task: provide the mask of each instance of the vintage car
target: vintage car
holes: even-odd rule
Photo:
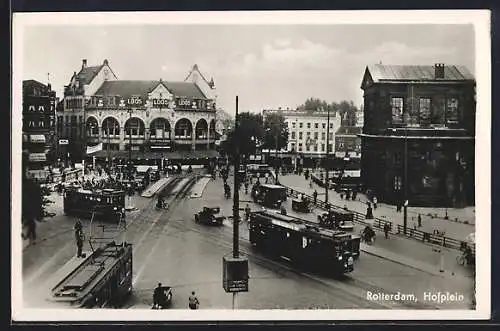
[[[331,210],[330,213],[323,213],[322,215],[318,215],[318,218],[320,226],[331,229],[335,229],[352,232],[354,229],[354,214],[351,212],[339,209],[337,210]]]
[[[203,209],[194,215],[196,223],[212,225],[223,225],[223,221],[225,218],[225,216],[217,216],[220,212],[220,207],[203,207]]]
[[[294,211],[306,213],[310,213],[312,210],[310,203],[310,201],[306,198],[301,198],[296,199],[292,199],[292,210]]]

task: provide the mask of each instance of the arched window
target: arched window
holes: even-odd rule
[[[107,117],[103,122],[103,134],[107,136],[119,136],[120,134],[120,127],[118,122],[115,118],[109,117]]]
[[[87,120],[87,134],[90,136],[98,136],[99,134],[99,126],[97,120],[93,117],[89,117]]]
[[[150,137],[154,139],[170,139],[170,132],[171,130],[169,122],[164,118],[157,118],[152,121],[152,122],[150,126]]]
[[[206,120],[202,119],[201,119],[197,122],[196,127],[196,139],[207,139],[208,124],[207,124]]]
[[[183,118],[185,119],[181,119],[176,123],[175,128],[175,138],[184,139],[190,139],[192,136],[192,127],[191,122],[187,119]]]
[[[130,118],[125,124],[125,132],[126,136],[144,136],[145,134],[145,127],[144,123],[141,119],[137,118]]]

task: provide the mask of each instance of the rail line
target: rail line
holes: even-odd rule
[[[278,259],[272,259],[256,252],[248,239],[240,235],[239,238],[244,243],[245,247],[240,244],[240,251],[247,256],[254,263],[265,268],[272,267],[281,269],[306,278],[319,284],[323,289],[336,290],[335,294],[338,296],[341,290],[344,299],[352,301],[352,296],[366,299],[366,291],[385,293],[390,292],[378,286],[355,278],[351,276],[345,275],[340,278],[328,278],[322,279],[322,276],[308,273],[295,268]],[[189,227],[184,221],[184,228],[197,233],[202,234],[203,239],[214,243],[214,244],[232,249],[232,236],[223,231],[215,233],[193,227]],[[367,301],[367,307],[391,308],[392,309],[403,308],[420,309],[440,309],[437,307],[425,304],[406,302],[371,302]],[[175,223],[174,227],[183,230],[179,225],[179,223]]]
[[[175,203],[185,198],[189,193],[192,187],[196,182],[198,178],[191,176],[181,182],[182,186],[175,190],[175,191],[169,198],[167,202],[168,206],[155,220],[150,227],[141,237],[137,242],[134,242],[134,248],[133,253],[135,257],[134,259],[141,261],[141,265],[138,268],[133,280],[132,285],[134,286],[141,276],[147,263],[148,262],[159,243],[166,227],[169,223],[170,217],[178,205]],[[154,242],[154,244],[146,254],[141,250],[146,250],[147,246],[142,243],[147,242]],[[136,258],[142,255],[146,256],[143,258]],[[133,265],[137,267],[137,264]]]

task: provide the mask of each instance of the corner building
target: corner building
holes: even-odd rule
[[[215,148],[216,108],[216,92],[213,80],[207,81],[195,64],[184,81],[145,80],[119,80],[111,69],[107,60],[100,66],[88,67],[84,59],[81,71],[72,78],[71,84],[67,87],[68,93],[67,102],[77,98],[78,115],[72,111],[70,116],[79,116],[74,135],[83,140],[86,146],[94,146],[102,143],[102,150],[91,155],[109,161],[118,161],[127,160],[129,156],[133,159],[156,161],[164,159],[172,160],[206,158],[216,156]],[[73,92],[76,88],[79,95],[74,96]],[[63,111],[68,113],[68,107]]]
[[[461,66],[439,64],[427,66],[385,65],[378,64],[366,67],[361,87],[364,92],[364,119],[361,160],[362,178],[366,188],[372,190],[380,202],[393,203],[403,202],[406,198],[410,206],[461,207],[474,204],[475,198],[474,171],[475,141],[475,115],[476,111],[475,90],[475,79],[465,67]]]

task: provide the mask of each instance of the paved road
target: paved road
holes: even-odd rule
[[[154,199],[136,198],[135,204],[140,211],[129,215],[127,237],[134,245],[134,294],[128,304],[129,308],[150,308],[152,291],[158,282],[174,286],[174,308],[186,309],[188,293],[192,290],[197,291],[202,308],[231,308],[231,296],[222,290],[222,256],[230,252],[232,247],[231,222],[226,222],[223,227],[208,227],[193,223],[193,214],[204,205],[220,205],[226,214],[230,213],[231,201],[222,199],[222,181],[209,181],[201,199],[180,199],[168,210],[156,210],[153,205]],[[272,261],[252,249],[246,239],[248,234],[245,226],[241,226],[241,248],[250,258],[250,292],[239,295],[238,304],[240,308],[411,308],[467,308],[470,301],[470,283],[454,282],[430,275],[402,265],[364,254],[356,265],[356,271],[343,280],[336,280],[320,275],[312,275],[294,270],[282,261]],[[75,220],[61,217],[51,225],[55,229],[68,231],[41,242],[23,252],[23,288],[31,293],[52,273],[63,265],[75,253],[71,229]],[[450,291],[464,293],[464,302],[443,305],[423,303],[423,291]],[[415,294],[419,302],[371,302],[367,300],[367,291],[390,293],[401,292]],[[25,298],[27,305],[34,301],[32,297]],[[189,197],[189,189],[184,195]]]

